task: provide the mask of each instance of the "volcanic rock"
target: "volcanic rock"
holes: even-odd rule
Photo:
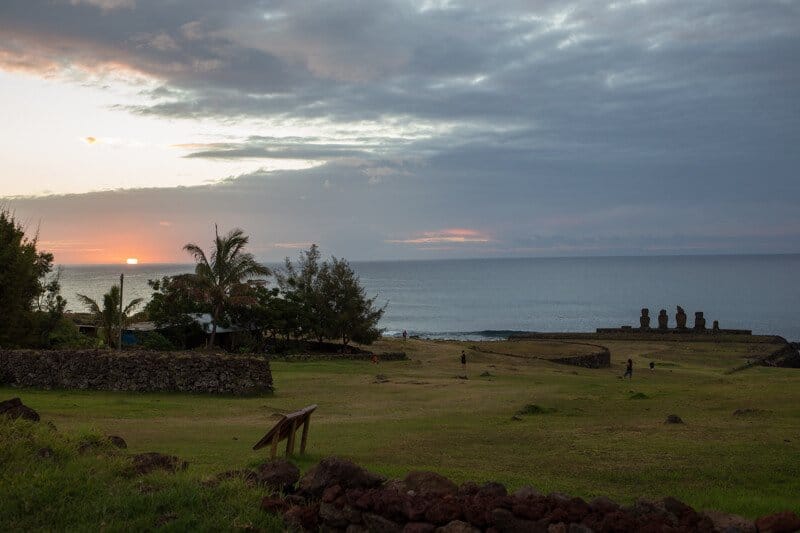
[[[800,517],[792,511],[786,511],[760,517],[756,520],[755,524],[759,533],[793,533],[800,530]]]
[[[386,480],[382,477],[378,476],[347,460],[330,457],[323,460],[309,470],[299,481],[299,490],[306,495],[318,498],[327,487],[339,484],[343,489],[354,488],[370,488],[379,486]]]
[[[298,467],[292,463],[284,459],[277,459],[272,461],[265,463],[257,467],[256,479],[257,483],[271,489],[271,490],[288,493],[294,491],[294,486],[300,478],[300,471]]]
[[[0,415],[13,419],[21,418],[32,421],[37,422],[40,420],[39,414],[34,410],[24,405],[19,398],[16,397],[11,399],[0,402]]]
[[[134,475],[144,475],[156,470],[162,470],[174,473],[180,470],[184,470],[188,467],[188,463],[175,456],[166,455],[155,452],[148,452],[133,456],[132,461],[131,470]]]
[[[448,494],[455,494],[459,491],[455,483],[443,476],[434,472],[422,471],[412,471],[403,479],[403,483],[407,490],[413,490],[417,495],[442,496]]]
[[[736,515],[713,510],[702,513],[711,520],[716,530],[725,533],[756,533],[756,528],[753,522],[743,517]]]
[[[106,437],[112,446],[121,449],[126,449],[127,445],[126,441],[120,436],[111,435]]]

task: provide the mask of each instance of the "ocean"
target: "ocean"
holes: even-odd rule
[[[709,328],[716,319],[722,328],[752,329],[754,333],[780,335],[790,340],[800,340],[800,283],[796,282],[800,266],[800,254],[783,255],[623,257],[494,259],[351,262],[369,296],[377,296],[376,304],[388,306],[380,325],[387,335],[400,335],[402,331],[428,338],[483,339],[502,338],[515,331],[541,331],[590,332],[599,327],[637,326],[641,308],[649,308],[653,327],[660,309],[667,309],[672,328],[677,304],[683,307],[692,326],[695,311],[703,311]],[[82,310],[74,295],[79,292],[97,299],[125,273],[125,300],[136,297],[148,299],[151,293],[146,280],[192,271],[193,265],[154,264],[150,265],[117,265],[63,266],[62,291],[70,310]]]

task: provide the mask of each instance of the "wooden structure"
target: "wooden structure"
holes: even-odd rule
[[[267,433],[260,441],[253,446],[253,450],[258,450],[270,444],[271,446],[270,459],[276,458],[278,443],[282,440],[286,439],[286,455],[287,457],[294,453],[295,439],[297,430],[302,424],[303,428],[300,445],[300,454],[304,453],[306,447],[311,414],[316,410],[317,405],[313,404],[295,412],[283,415],[278,415],[280,419]]]

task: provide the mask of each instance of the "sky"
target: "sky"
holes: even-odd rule
[[[184,243],[210,244],[216,223],[223,232],[239,226],[251,237],[250,252],[272,262],[317,242],[324,253],[355,260],[552,256],[769,253],[800,253],[800,0],[452,1],[286,1],[2,0],[0,8],[0,200],[61,263],[116,263],[135,256],[142,262],[189,262]]]

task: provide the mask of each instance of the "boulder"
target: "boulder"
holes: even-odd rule
[[[155,452],[149,452],[140,454],[133,455],[130,471],[135,475],[144,475],[156,470],[162,470],[174,473],[180,470],[185,470],[188,466],[187,462],[176,457]]]
[[[284,459],[277,459],[258,466],[256,472],[256,479],[257,483],[275,491],[287,493],[293,492],[294,486],[300,478],[300,471],[298,467],[292,463]]]
[[[673,414],[669,415],[668,415],[665,421],[666,424],[682,424],[684,423],[682,419],[677,415]]]
[[[537,497],[542,496],[541,492],[534,488],[528,485],[529,486],[523,486],[516,490],[513,494],[514,498],[523,499],[531,497]]]
[[[422,471],[412,471],[403,479],[403,483],[407,490],[413,490],[415,494],[434,496],[442,496],[448,494],[455,494],[459,491],[455,483],[443,476],[434,472]]]
[[[469,523],[458,520],[454,520],[443,526],[436,529],[436,533],[480,533],[480,529],[478,529],[469,524]]]
[[[506,509],[499,508],[492,511],[492,519],[496,528],[503,532],[512,533],[543,533],[547,531],[547,527],[535,521],[519,518]]]
[[[117,448],[122,449],[127,449],[127,444],[125,440],[119,436],[111,435],[106,437],[111,445]]]
[[[371,488],[379,486],[386,480],[382,477],[377,475],[347,460],[331,457],[321,461],[315,466],[308,470],[306,474],[300,479],[298,487],[302,493],[315,498],[319,498],[327,487],[339,484],[343,489],[354,488]]]
[[[309,531],[317,531],[319,522],[319,504],[313,504],[302,506],[291,506],[283,515],[284,521],[289,525],[297,529]]]
[[[39,414],[34,410],[24,405],[19,398],[11,398],[11,399],[0,402],[0,415],[13,419],[21,418],[27,420],[38,422],[40,418]]]
[[[364,513],[362,517],[364,525],[370,532],[400,533],[402,530],[401,526],[395,522],[377,514],[369,513]]]
[[[436,530],[435,526],[429,523],[421,522],[409,522],[405,524],[402,533],[432,533]]]
[[[722,533],[756,533],[756,529],[755,525],[752,521],[738,515],[731,514],[713,510],[702,513],[711,520],[716,530]]]
[[[44,448],[40,448],[37,452],[37,456],[41,458],[52,458],[54,455],[54,451],[49,447],[42,447]]]
[[[800,530],[800,517],[790,510],[760,517],[754,522],[759,533],[793,533]]]

